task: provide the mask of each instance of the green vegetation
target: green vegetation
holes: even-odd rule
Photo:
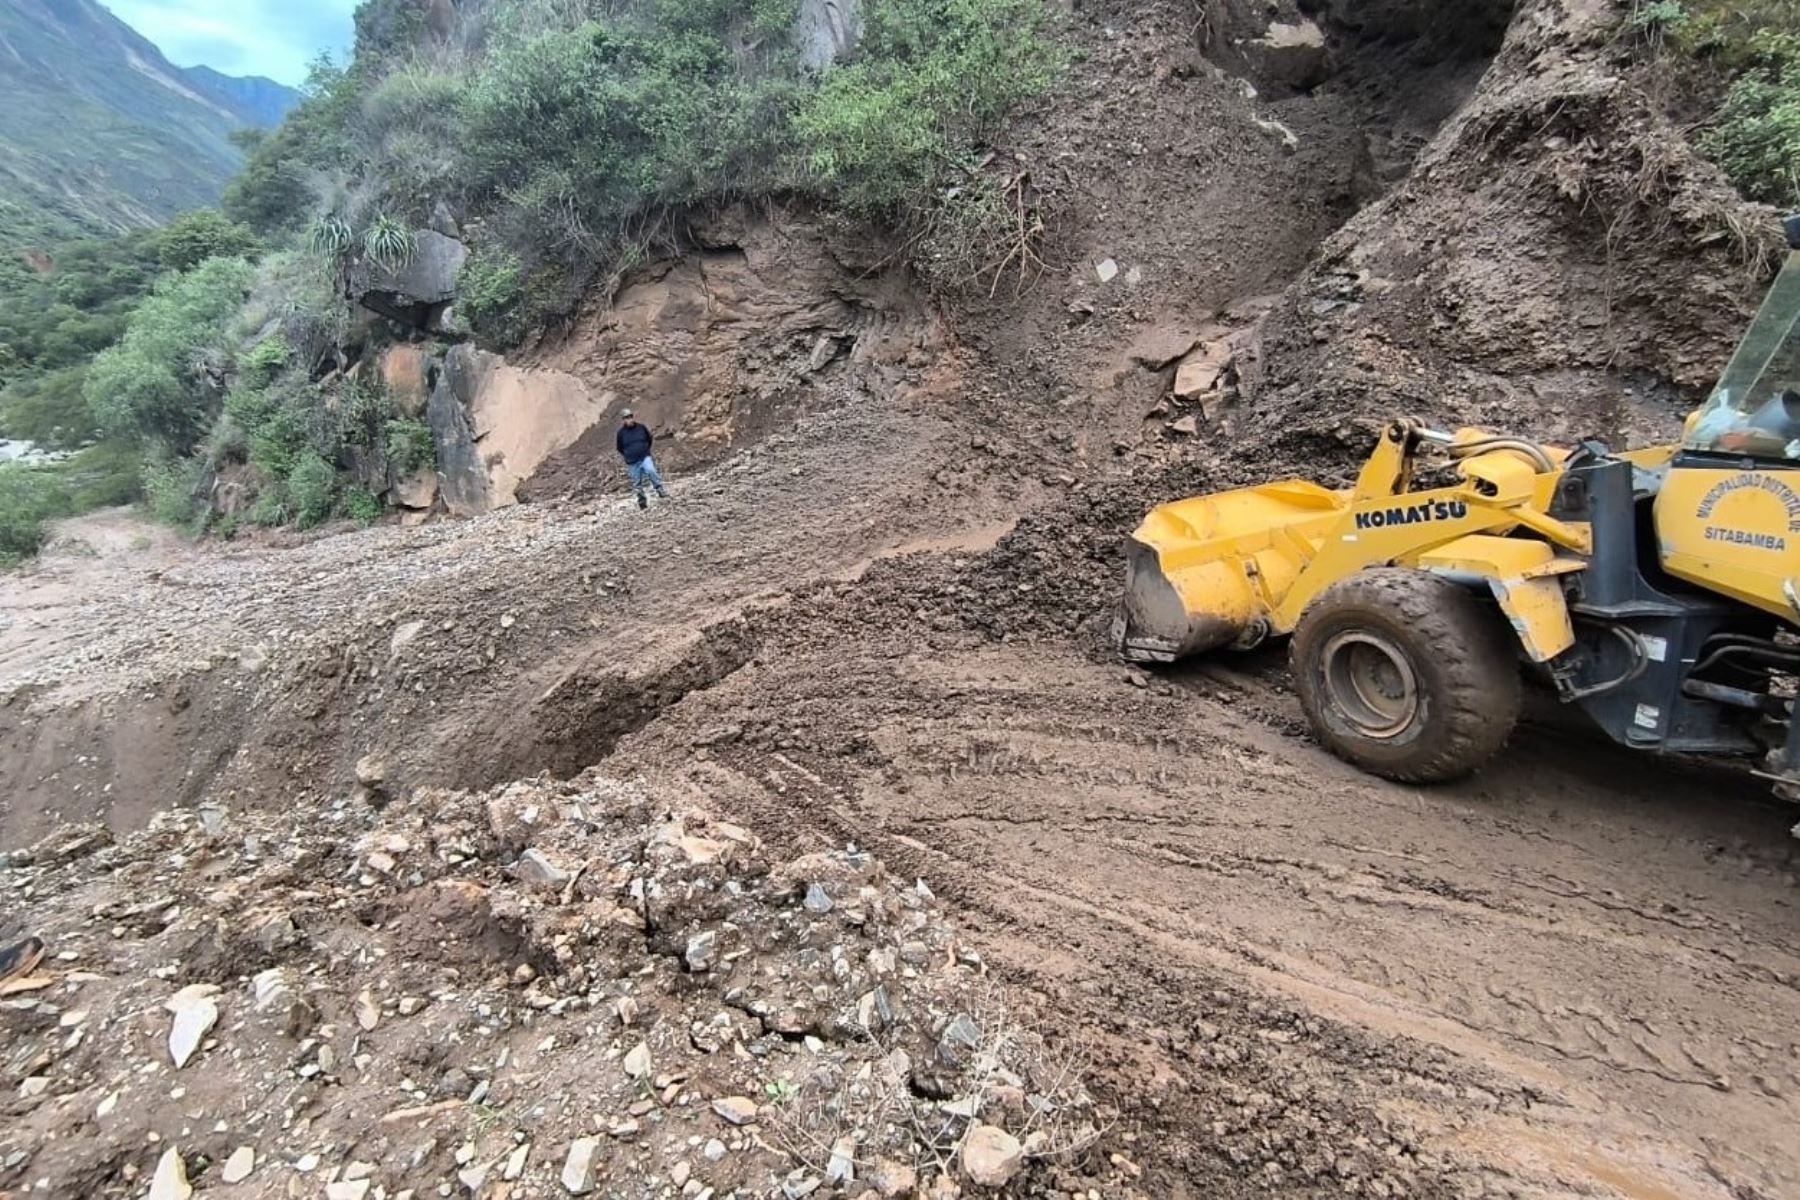
[[[253,278],[253,268],[242,258],[216,258],[161,282],[133,316],[120,342],[95,357],[82,390],[101,434],[157,444],[178,455],[186,455],[210,426],[228,362],[223,348],[227,329],[241,311]]]
[[[897,231],[945,283],[961,282],[1003,263],[1017,263],[1022,197],[983,175],[981,147],[1008,111],[1051,84],[1061,60],[1040,0],[868,0],[855,61],[817,73],[803,67],[792,36],[799,0],[636,0],[499,0],[467,15],[457,43],[482,46],[480,53],[456,51],[424,35],[417,7],[398,0],[373,0],[359,9],[357,53],[350,69],[315,69],[305,100],[281,130],[257,146],[226,199],[226,213],[273,237],[304,229],[306,245],[328,259],[353,254],[389,268],[410,256],[408,237],[443,201],[477,219],[458,309],[483,341],[504,344],[567,313],[595,282],[613,279],[671,238],[682,210],[743,197],[800,196]],[[294,172],[330,179],[329,194],[307,203]]]
[[[481,340],[504,345],[566,315],[593,286],[607,287],[650,254],[676,245],[686,213],[741,199],[794,199],[884,230],[930,284],[949,289],[1033,269],[1039,222],[1020,179],[993,165],[987,144],[1010,111],[1050,86],[1062,62],[1042,0],[864,0],[861,44],[852,61],[818,70],[806,67],[794,35],[800,0],[499,0],[459,8],[456,29],[428,28],[427,7],[410,0],[365,0],[356,13],[357,51],[348,67],[316,63],[299,105],[273,133],[233,132],[228,152],[246,157],[217,209],[192,207],[158,230],[103,242],[59,240],[47,260],[0,259],[0,432],[72,455],[50,467],[9,469],[0,495],[6,555],[28,554],[42,520],[98,501],[139,498],[158,519],[196,530],[212,519],[212,489],[248,502],[219,527],[376,520],[388,478],[429,468],[436,452],[428,426],[399,416],[369,379],[382,332],[357,330],[343,292],[345,268],[404,269],[418,252],[419,231],[453,213],[471,249],[455,310]],[[0,227],[66,228],[0,201]]]
[[[1656,48],[1676,56],[1706,82],[1722,90],[1722,98],[1699,140],[1703,151],[1719,163],[1744,195],[1786,208],[1800,208],[1800,0],[1652,0],[1638,4],[1629,23]]]
[[[9,567],[36,552],[41,542],[43,522],[68,513],[67,491],[56,472],[49,468],[9,463],[0,464],[0,568]]]

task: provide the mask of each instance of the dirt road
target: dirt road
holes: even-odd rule
[[[1529,730],[1500,765],[1460,788],[1421,790],[1371,780],[1329,757],[1301,736],[1299,710],[1279,689],[1279,654],[1158,679],[1134,676],[1058,644],[998,645],[864,613],[864,639],[822,647],[805,628],[715,689],[695,695],[620,749],[611,763],[671,774],[798,850],[846,840],[869,846],[956,899],[1010,973],[1046,989],[1121,1056],[1114,1081],[1131,1109],[1154,1128],[1169,1195],[1231,1195],[1248,1174],[1280,1193],[1331,1191],[1359,1175],[1348,1148],[1373,1144],[1392,1160],[1405,1192],[1662,1197],[1795,1195],[1800,1173],[1789,1139],[1800,1072],[1792,1028],[1800,1007],[1791,817],[1743,780],[1646,763],[1577,733]]]
[[[1406,789],[1361,776],[1309,743],[1276,651],[1161,676],[1132,673],[1098,654],[1090,607],[1114,569],[1096,549],[1123,498],[1067,501],[1011,534],[1002,480],[933,492],[944,429],[862,414],[690,481],[682,504],[648,525],[615,504],[517,511],[470,524],[356,534],[287,551],[197,552],[57,613],[58,642],[33,653],[15,625],[7,664],[38,681],[12,708],[44,706],[8,733],[35,746],[40,790],[63,783],[61,806],[134,824],[168,797],[65,789],[82,756],[96,779],[212,762],[191,788],[241,804],[316,803],[347,794],[354,757],[371,747],[393,755],[396,774],[483,785],[545,768],[638,774],[797,855],[853,842],[931,884],[1006,976],[1037,992],[1095,1052],[1096,1087],[1140,1130],[1139,1159],[1154,1194],[1558,1195],[1775,1198],[1800,1192],[1800,1158],[1789,1137],[1800,1092],[1793,818],[1743,779],[1638,760],[1579,733],[1531,726],[1496,767],[1455,789]],[[171,601],[234,615],[223,624],[159,607]],[[624,563],[628,547],[649,535],[667,552]],[[169,701],[186,694],[199,709],[191,733]],[[49,819],[13,800],[15,831]],[[793,521],[808,496],[822,498],[816,523]]]

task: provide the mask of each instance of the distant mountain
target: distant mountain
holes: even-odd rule
[[[215,202],[242,157],[228,135],[235,129],[274,123],[298,97],[269,80],[231,78],[202,67],[187,72],[170,64],[157,48],[93,0],[0,0],[0,246],[25,244],[60,232],[120,230],[154,224],[176,213]]]
[[[225,75],[204,65],[183,69],[182,73],[196,90],[228,108],[246,124],[261,128],[272,128],[278,125],[301,97],[297,90],[261,76],[238,77]]]

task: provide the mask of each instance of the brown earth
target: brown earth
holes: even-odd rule
[[[1402,410],[1558,435],[1662,436],[1719,362],[1758,284],[1754,222],[1659,112],[1611,4],[1473,4],[1454,21],[1413,0],[1316,8],[1331,63],[1320,81],[1277,72],[1253,43],[1270,13],[1227,2],[1079,5],[1071,85],[1020,122],[1016,142],[1054,224],[1044,275],[960,299],[927,321],[913,285],[893,276],[788,303],[793,325],[736,337],[686,304],[717,266],[766,313],[745,230],[643,282],[645,303],[536,353],[601,395],[621,354],[669,421],[707,431],[669,506],[638,515],[578,447],[522,490],[540,502],[463,522],[177,554],[172,562],[60,557],[0,585],[0,843],[22,846],[62,821],[104,819],[121,832],[203,799],[270,838],[321,813],[358,839],[388,820],[355,795],[358,759],[375,754],[398,821],[428,817],[433,787],[488,788],[541,771],[645,787],[661,806],[747,827],[780,858],[866,846],[897,876],[927,878],[981,958],[1063,1036],[1092,1048],[1088,1084],[1118,1125],[1077,1177],[1032,1176],[1031,1187],[1058,1194],[1682,1197],[1771,1200],[1800,1192],[1792,1129],[1800,1085],[1793,817],[1744,776],[1636,759],[1550,714],[1528,725],[1496,766],[1452,789],[1406,789],[1358,775],[1309,742],[1276,651],[1150,676],[1111,663],[1104,642],[1122,534],[1156,500],[1286,470],[1331,476],[1363,451],[1372,424]],[[38,926],[79,946],[75,966],[114,979],[179,949],[173,941],[115,947],[83,930],[136,876],[15,868],[0,935]],[[1203,339],[1237,347],[1223,390],[1194,405],[1167,396],[1177,359]],[[479,919],[452,913],[439,941],[480,944],[497,970],[542,966]],[[857,359],[861,330],[884,328],[878,294],[901,313],[894,355]],[[305,1110],[353,1158],[341,1095]],[[821,336],[847,328],[842,369],[802,372]],[[395,1182],[448,1184],[444,1145]],[[294,871],[342,871],[328,832]],[[480,848],[465,868],[490,878],[515,846]],[[157,1155],[121,1144],[110,1164],[148,1173]],[[96,1086],[48,1066],[53,1096]],[[9,1120],[41,1117],[43,1098],[11,1100]],[[128,842],[128,863],[186,848]],[[661,349],[701,339],[705,353],[664,363]],[[193,885],[184,905],[224,905]],[[0,1188],[36,1177],[9,1165]]]

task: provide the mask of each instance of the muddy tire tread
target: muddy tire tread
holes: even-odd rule
[[[1401,567],[1364,570],[1327,588],[1307,607],[1290,644],[1290,664],[1300,699],[1315,733],[1335,754],[1375,774],[1406,783],[1444,783],[1474,772],[1503,748],[1517,723],[1523,697],[1517,646],[1505,621],[1466,587],[1425,572]],[[1323,717],[1321,689],[1309,659],[1317,642],[1363,613],[1378,624],[1383,615],[1399,625],[1400,642],[1422,644],[1426,661],[1414,665],[1432,700],[1428,728],[1409,752],[1386,761],[1371,757],[1366,741],[1333,729]]]

